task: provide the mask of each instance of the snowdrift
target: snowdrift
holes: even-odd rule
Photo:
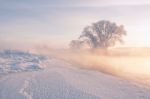
[[[32,54],[25,52],[18,51],[12,50],[3,50],[5,51],[1,51],[0,54],[0,74],[5,74],[18,72],[29,71],[33,71],[42,69],[45,66],[41,66],[44,65],[41,63],[45,61],[43,60],[46,60],[46,57],[38,55]]]

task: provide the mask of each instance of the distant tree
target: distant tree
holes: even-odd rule
[[[72,40],[70,44],[70,47],[76,49],[80,48],[81,46],[81,42],[78,40]]]
[[[80,41],[82,40],[72,40],[70,44],[70,48],[75,49],[89,48],[91,47],[88,45],[90,45],[88,41],[86,40]]]
[[[124,29],[123,25],[119,26],[115,25],[117,24],[109,21],[103,20],[92,24],[91,26],[88,26],[83,29],[83,31],[78,40],[73,40],[71,43],[71,48],[77,48],[77,45],[79,49],[80,48],[85,44],[89,46],[89,48],[107,48],[115,45],[116,41],[117,42],[123,43],[122,36],[125,35],[126,35],[126,31]]]

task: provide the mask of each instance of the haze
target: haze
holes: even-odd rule
[[[99,20],[104,20],[102,19],[109,20],[115,22],[120,25],[120,23],[124,25],[128,35],[124,38],[125,40],[125,46],[150,46],[149,31],[150,33],[150,18],[149,20],[150,14],[149,12],[150,8],[150,1],[148,0],[91,0],[75,0],[77,1],[69,0],[46,0],[42,1],[38,0],[23,0],[19,1],[15,0],[11,1],[12,0],[1,0],[0,7],[0,44],[1,49],[8,48],[16,48],[16,46],[25,47],[23,48],[28,48],[32,46],[48,46],[58,48],[67,48],[69,43],[72,39],[76,39],[81,32],[84,27],[90,24]]]
[[[119,99],[150,99],[150,27],[150,0],[0,0],[0,99]]]

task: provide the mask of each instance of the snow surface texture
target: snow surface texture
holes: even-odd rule
[[[129,82],[128,81],[117,78],[110,75],[107,75],[100,72],[88,70],[85,70],[77,68],[71,64],[70,64],[58,59],[45,57],[38,55],[34,55],[32,54],[15,51],[5,51],[0,53],[0,87],[0,99],[150,99],[150,89],[138,86]]]
[[[37,55],[26,53],[17,51],[5,50],[4,52],[0,52],[0,74],[4,74],[17,72],[28,71],[33,71],[38,70],[43,68],[42,63],[41,65],[41,61],[45,60],[45,57]]]

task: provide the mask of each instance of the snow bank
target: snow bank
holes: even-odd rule
[[[38,70],[43,68],[43,66],[41,65],[44,60],[46,60],[46,57],[38,55],[27,53],[29,52],[25,52],[10,50],[6,50],[1,52],[0,53],[0,74],[4,74],[18,72],[29,71],[33,71]]]

